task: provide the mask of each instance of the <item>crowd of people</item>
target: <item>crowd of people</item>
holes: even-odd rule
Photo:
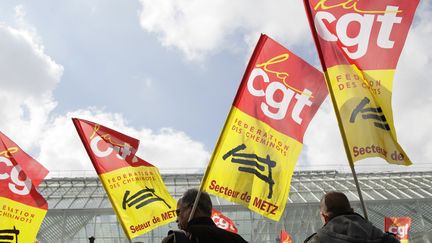
[[[393,234],[383,232],[362,216],[354,212],[346,195],[340,192],[331,191],[325,194],[320,201],[320,215],[323,225],[317,232],[305,239],[304,243],[346,243],[350,242],[359,243],[382,243],[386,242],[393,243],[398,243],[399,241]],[[199,192],[195,189],[188,189],[177,202],[177,218],[178,230],[170,230],[167,235],[162,241],[162,243],[243,243],[247,241],[237,234],[218,228],[211,219],[212,203],[209,195],[201,191],[196,209],[189,220],[195,200]]]

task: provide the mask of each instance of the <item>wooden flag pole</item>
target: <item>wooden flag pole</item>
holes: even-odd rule
[[[359,197],[360,202],[362,207],[365,219],[369,220],[368,219],[368,216],[366,208],[362,195],[361,191],[357,177],[356,172],[354,166],[354,164],[351,159],[350,161],[350,157],[347,153],[347,156],[349,159],[350,166],[356,186]],[[346,148],[346,145],[345,146]]]
[[[203,182],[207,179],[209,171],[209,165],[208,165],[205,173],[201,181],[200,186],[192,208],[188,219],[188,222],[192,220],[196,211],[203,188]],[[210,159],[210,163],[212,162],[215,155],[213,153]],[[220,138],[219,137],[216,147],[216,149],[220,142]],[[227,124],[227,120],[224,125],[224,127],[222,131],[224,130]]]
[[[188,222],[192,220],[195,213],[196,209],[198,205],[199,199],[201,195],[201,190],[198,190],[197,196],[196,197],[192,208],[189,216]]]
[[[339,112],[338,111],[336,101],[333,90],[331,87],[330,79],[327,72],[324,72],[325,77],[332,102],[333,107],[335,112],[338,123],[338,125],[344,145],[345,151],[349,164],[351,170],[358,194],[359,198],[363,211],[365,219],[368,219],[368,216],[366,207],[363,198],[361,190],[356,173],[354,165],[354,163],[350,154],[349,148],[344,128],[343,127],[342,119]]]
[[[208,165],[205,173],[201,181],[200,186],[192,208],[188,219],[188,222],[192,220],[196,211],[203,188],[203,182],[207,179],[209,171],[209,165]],[[213,153],[210,159],[210,164],[212,160],[213,162],[214,155],[215,157],[214,153]],[[220,142],[220,138],[219,137],[216,147],[216,149]],[[227,120],[224,125],[224,130],[227,124]]]
[[[328,75],[324,59],[321,48],[319,44],[319,39],[314,25],[312,21],[313,18],[309,3],[309,0],[304,0],[304,5],[308,18],[310,27],[314,40],[318,53],[322,66],[324,72],[325,78],[336,116],[338,123],[346,154],[353,176],[359,197],[360,202],[362,207],[365,219],[368,219],[367,211],[366,208],[358,181],[352,158],[351,158],[348,144],[345,132],[343,128],[342,120],[338,111],[336,100],[333,90],[331,87],[330,79]]]
[[[350,155],[349,148],[344,128],[343,127],[342,120],[337,108],[335,97],[332,88],[330,88],[331,86],[330,80],[327,72],[324,72],[326,81],[329,88],[329,90],[330,96],[332,100],[332,104],[335,112],[338,123],[338,125],[344,145],[345,151],[353,177],[359,197],[360,202],[362,207],[365,219],[369,219],[368,218],[366,207],[363,198],[359,183],[357,177],[356,172],[354,167],[354,163],[351,156]]]

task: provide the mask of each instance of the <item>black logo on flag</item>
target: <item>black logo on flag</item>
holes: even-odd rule
[[[273,187],[275,183],[272,177],[272,168],[276,167],[276,162],[272,160],[268,154],[265,158],[259,157],[255,154],[240,153],[239,151],[246,149],[246,144],[242,144],[227,152],[222,158],[225,160],[232,155],[231,162],[245,166],[238,167],[239,171],[253,174],[265,182],[269,184],[269,192],[267,198],[272,198],[273,191]],[[263,174],[266,170],[267,166],[268,173],[267,175]]]
[[[139,191],[129,197],[129,196],[131,192],[127,189],[126,191],[123,198],[122,206],[125,211],[127,206],[128,208],[135,206],[136,209],[139,209],[153,202],[162,201],[168,208],[172,208],[171,207],[164,199],[160,197],[155,194],[155,190],[147,187],[146,188]]]
[[[15,228],[15,225],[13,229],[6,229],[0,230],[0,242],[3,243],[18,243],[18,236],[20,232],[20,231]]]
[[[370,102],[370,100],[366,97],[364,97],[358,105],[353,111],[350,118],[350,123],[354,123],[357,116],[357,115],[361,113],[361,117],[364,119],[369,119],[374,120],[374,125],[379,128],[389,131],[391,129],[390,128],[382,111],[381,107],[374,108],[372,107],[366,107]]]

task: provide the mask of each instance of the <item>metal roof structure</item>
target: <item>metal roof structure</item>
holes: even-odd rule
[[[52,178],[46,180],[39,186],[39,190],[48,201],[49,209],[38,235],[38,239],[42,242],[88,242],[88,237],[93,236],[104,242],[128,242],[119,224],[100,180],[96,177],[83,177],[79,178]],[[303,242],[304,239],[322,226],[319,216],[319,200],[326,191],[340,191],[346,194],[350,200],[355,211],[361,213],[360,203],[355,185],[351,174],[339,173],[335,171],[301,171],[295,172],[291,184],[291,190],[284,214],[279,222],[269,220],[241,206],[216,197],[211,197],[215,208],[221,211],[235,222],[240,234],[250,242],[275,242],[280,230],[284,229],[292,235],[294,242]],[[412,223],[410,233],[410,242],[423,242],[432,241],[432,171],[428,172],[370,173],[358,174],[358,178],[369,216],[369,220],[382,230],[385,216],[408,216],[412,218]],[[170,174],[162,176],[171,195],[177,199],[189,188],[198,188],[203,174]],[[143,242],[160,242],[169,229],[177,229],[174,222],[134,239]]]

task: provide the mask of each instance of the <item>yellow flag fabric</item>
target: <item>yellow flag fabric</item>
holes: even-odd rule
[[[350,155],[353,161],[357,161],[369,157],[380,157],[393,164],[411,165],[411,162],[405,152],[397,142],[396,137],[391,106],[391,86],[394,70],[381,70],[361,71],[357,69],[355,65],[339,65],[327,69],[327,73],[333,91],[337,106],[350,150]],[[347,83],[354,88],[346,88]]]
[[[234,107],[231,111],[227,122],[227,126],[220,138],[221,142],[214,152],[213,158],[207,170],[209,175],[203,183],[203,190],[230,201],[243,205],[256,212],[276,221],[281,218],[288,195],[292,174],[303,145],[294,139],[274,130],[266,124],[248,115]]]
[[[44,219],[47,212],[47,208],[40,208],[36,206],[30,206],[26,204],[15,201],[5,197],[0,196],[0,242],[4,242],[1,239],[10,240],[5,242],[34,242],[40,227]]]
[[[243,205],[251,210],[275,221],[279,220],[284,211],[288,197],[292,175],[303,145],[303,136],[306,129],[311,120],[328,93],[322,73],[305,62],[269,37],[262,35],[253,54],[218,142],[208,166],[201,185],[201,190],[233,202]]]
[[[395,69],[417,6],[418,0],[347,1],[315,0],[304,0],[305,6],[312,31],[324,71],[348,156],[351,162],[370,157],[380,157],[392,164],[408,165],[413,164],[397,141],[391,105],[392,85]]]
[[[79,135],[106,191],[113,207],[126,235],[130,239],[146,233],[160,226],[176,220],[176,202],[168,192],[157,168],[136,156],[135,155],[139,145],[139,141],[133,138],[120,133],[111,129],[89,121],[73,118],[74,123]]]

